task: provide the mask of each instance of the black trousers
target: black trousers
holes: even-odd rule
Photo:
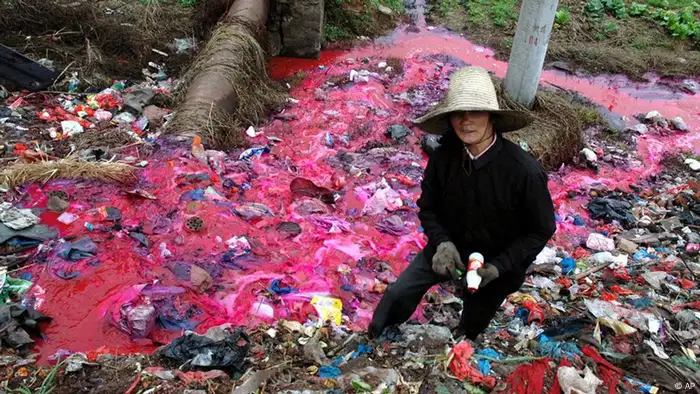
[[[449,277],[440,276],[433,271],[431,262],[426,259],[425,252],[420,252],[409,266],[402,272],[397,281],[390,285],[377,306],[368,332],[375,337],[380,337],[386,327],[403,323],[407,321],[415,311],[426,292],[433,286],[439,283],[450,281]],[[523,282],[512,277],[504,276],[493,281],[473,294],[465,293],[463,297],[463,309],[459,325],[457,329],[457,336],[465,335],[469,340],[475,340],[478,335],[485,330],[501,305],[508,295],[517,291]]]

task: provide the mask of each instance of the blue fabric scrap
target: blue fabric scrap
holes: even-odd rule
[[[360,344],[359,343],[358,347],[359,348],[350,355],[351,359],[353,359],[365,354],[369,354],[369,353],[373,352],[373,347],[368,345]]]
[[[486,376],[490,374],[491,370],[491,361],[483,359],[478,361],[479,369],[482,375]],[[503,357],[502,355],[493,349],[487,348],[488,349],[483,349],[478,352],[478,354],[489,357],[495,359],[502,359]]]
[[[541,335],[540,338],[537,350],[537,355],[541,357],[551,357],[555,359],[560,359],[563,357],[573,357],[576,355],[582,356],[582,353],[578,347],[573,343],[567,342],[553,341],[545,335]]]
[[[321,366],[319,369],[319,377],[323,379],[333,379],[337,378],[341,375],[341,371],[339,368],[332,366]]]

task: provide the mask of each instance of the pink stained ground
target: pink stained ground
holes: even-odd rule
[[[488,49],[480,48],[459,37],[437,33],[398,34],[377,45],[346,52],[327,52],[317,61],[276,58],[269,65],[273,77],[280,78],[305,70],[306,78],[290,95],[300,101],[285,112],[299,117],[294,121],[272,121],[259,129],[263,134],[250,142],[266,143],[266,136],[274,135],[283,139],[270,155],[252,159],[252,172],[226,176],[249,182],[252,188],[244,193],[246,202],[234,198],[222,187],[221,178],[181,152],[160,153],[140,175],[140,187],[159,197],[157,201],[135,199],[110,186],[87,187],[66,182],[30,188],[31,207],[44,207],[49,190],[65,190],[74,197],[69,211],[81,217],[70,226],[60,225],[61,235],[90,236],[99,246],[99,264],[90,267],[79,262],[80,276],[67,280],[57,277],[50,264],[42,263],[31,268],[36,286],[29,295],[43,300],[39,309],[55,318],[45,331],[47,339],[38,346],[43,362],[58,349],[87,352],[97,350],[116,353],[147,352],[181,333],[157,329],[150,340],[133,341],[110,322],[110,316],[120,304],[118,297],[134,286],[153,282],[184,287],[163,265],[169,261],[216,262],[226,249],[225,240],[243,234],[253,241],[253,261],[243,262],[250,270],[225,269],[206,296],[189,289],[177,299],[184,303],[198,305],[202,312],[196,332],[227,321],[244,326],[284,319],[304,320],[310,298],[316,293],[341,298],[351,316],[349,326],[358,330],[367,327],[378,293],[359,303],[351,292],[340,288],[344,284],[364,288],[373,286],[373,273],[356,268],[358,259],[372,256],[389,262],[397,275],[407,263],[410,254],[418,251],[424,242],[414,214],[410,233],[400,237],[380,233],[374,226],[379,217],[347,218],[347,208],[363,208],[363,197],[353,195],[353,187],[366,185],[367,180],[359,182],[340,172],[350,182],[340,191],[346,193],[328,213],[353,223],[351,232],[328,234],[294,211],[288,185],[295,176],[306,177],[321,186],[331,188],[334,170],[323,160],[341,148],[352,151],[370,140],[382,139],[387,126],[396,123],[406,124],[412,109],[405,104],[393,102],[388,96],[425,83],[436,76],[434,63],[420,59],[429,54],[447,54],[505,76],[507,64],[493,59]],[[629,116],[656,109],[666,117],[682,116],[693,130],[687,135],[666,137],[648,136],[639,139],[639,154],[645,165],[632,171],[603,170],[597,175],[579,170],[553,175],[550,187],[560,213],[581,213],[581,207],[562,200],[567,190],[594,182],[620,187],[656,172],[662,152],[679,148],[700,149],[698,138],[700,98],[688,95],[674,95],[656,84],[635,84],[620,78],[604,77],[584,79],[546,70],[541,81],[576,91],[616,113]],[[329,75],[347,74],[352,68],[361,68],[360,59],[367,57],[374,64],[389,57],[400,57],[407,63],[404,78],[388,87],[376,81],[330,91],[327,101],[315,101],[315,90],[325,84]],[[151,247],[136,249],[136,242],[123,233],[87,232],[83,223],[105,224],[95,208],[111,206],[121,209],[125,225],[149,225],[176,209],[169,233],[149,236]],[[326,131],[338,140],[352,122],[370,122],[372,133],[352,140],[348,147],[327,148],[323,142]],[[249,223],[232,214],[232,208],[244,202],[265,203],[276,216]],[[178,201],[183,191],[211,186],[227,198],[190,202]],[[298,292],[269,301],[264,292],[273,279],[283,279],[285,284],[298,288]],[[283,221],[297,221],[304,233],[291,240],[281,239],[274,226]],[[203,172],[212,175],[211,181],[183,188],[176,185],[177,175]],[[183,221],[194,214],[204,218],[207,228],[197,235],[183,229]],[[413,137],[410,144],[398,148],[412,151],[419,159],[416,164],[424,166],[426,161]],[[400,189],[403,198],[415,201],[420,193],[419,187]],[[256,316],[263,307],[255,302],[269,303],[274,309],[274,318]],[[369,109],[378,107],[391,113],[388,118],[378,118]],[[159,244],[165,243],[175,257],[161,258]],[[45,214],[44,223],[55,223],[55,215]],[[183,237],[183,245],[177,245],[176,237]],[[50,253],[48,261],[59,263]],[[377,175],[387,168],[375,168]],[[345,59],[356,59],[352,66]]]

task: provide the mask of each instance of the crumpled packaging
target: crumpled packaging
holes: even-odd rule
[[[32,226],[40,222],[40,218],[36,216],[28,209],[21,209],[15,208],[11,203],[5,202],[0,204],[0,221],[8,227],[14,230],[22,230]]]

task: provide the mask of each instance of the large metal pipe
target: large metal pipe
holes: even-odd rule
[[[259,41],[266,38],[265,25],[267,20],[270,6],[269,0],[236,0],[213,33],[205,47],[184,78],[187,90],[183,100],[176,110],[174,118],[168,130],[177,134],[192,135],[202,135],[205,128],[212,125],[227,126],[222,124],[221,119],[231,116],[240,123],[255,123],[263,115],[263,111],[274,99],[274,94],[269,94],[271,83],[266,73],[265,54]],[[218,134],[210,130],[207,136]]]

